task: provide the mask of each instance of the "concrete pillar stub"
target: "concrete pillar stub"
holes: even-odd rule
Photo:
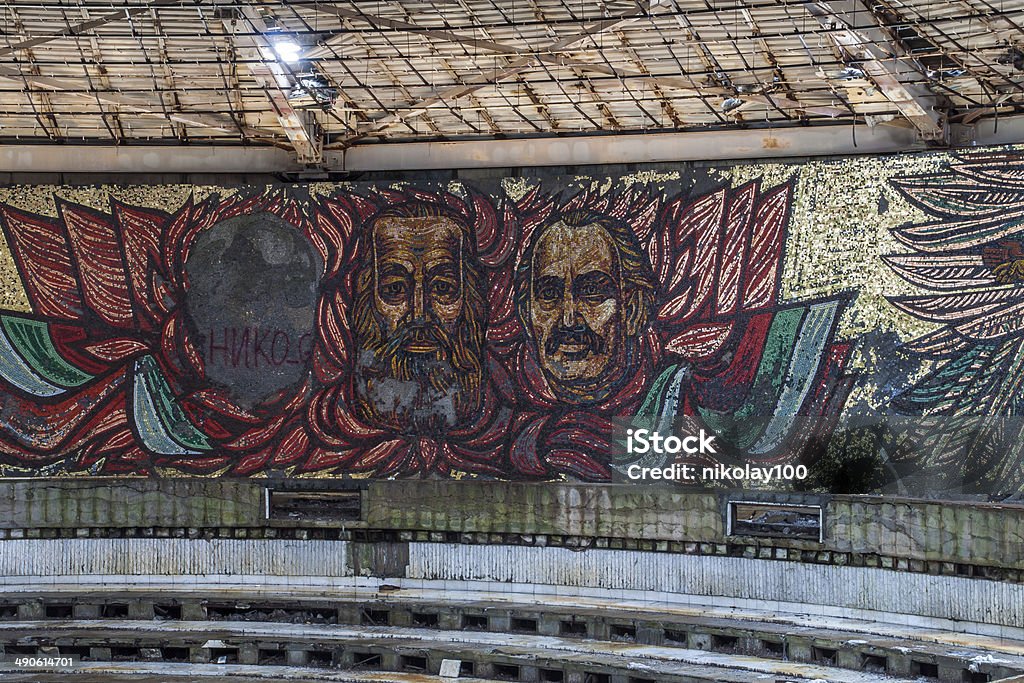
[[[804,662],[812,661],[814,657],[812,644],[809,639],[798,637],[788,636],[786,640],[786,649],[789,659],[793,661]]]
[[[76,604],[72,606],[73,617],[76,619],[98,619],[100,612],[100,606],[95,604]]]
[[[110,647],[90,647],[89,654],[90,659],[94,661],[107,662],[112,661],[112,651]]]
[[[149,621],[155,618],[154,608],[152,603],[148,601],[133,600],[128,602],[128,618],[132,620],[144,620]]]
[[[489,617],[489,630],[499,632],[508,632],[511,628],[511,617],[507,614],[504,615],[492,614]]]
[[[259,648],[257,643],[243,643],[239,645],[238,656],[238,660],[239,664],[249,664],[253,665],[258,664],[259,656]]]
[[[539,617],[537,624],[537,631],[539,635],[556,636],[560,634],[560,623],[561,619],[556,615],[550,615],[544,614]]]
[[[208,616],[206,605],[198,601],[187,601],[182,603],[181,607],[183,620],[206,620]]]
[[[519,681],[523,683],[535,683],[539,681],[539,668],[533,666],[519,665]]]
[[[412,611],[408,609],[391,608],[389,617],[391,626],[402,627],[411,627],[413,624]]]
[[[45,609],[42,601],[31,601],[20,604],[17,611],[19,620],[23,621],[43,619],[45,615]]]
[[[656,625],[638,625],[636,633],[636,641],[639,644],[654,645],[661,646],[664,642],[664,630]]]
[[[837,665],[841,668],[857,670],[861,669],[861,653],[855,650],[840,649],[837,653]]]
[[[909,676],[912,672],[912,662],[911,657],[899,654],[889,654],[887,658],[887,665],[886,670],[889,675],[898,676]]]
[[[400,655],[396,652],[388,651],[390,652],[381,653],[381,668],[385,670],[392,671],[400,670],[401,660]]]
[[[938,666],[938,680],[942,683],[962,683],[964,674],[964,669],[962,665],[958,664],[944,664],[940,662]]]
[[[710,651],[713,649],[712,635],[704,633],[690,632],[687,639],[689,648]]]
[[[441,612],[438,616],[438,626],[443,630],[461,630],[461,615],[457,612]]]

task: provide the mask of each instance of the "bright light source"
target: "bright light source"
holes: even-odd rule
[[[300,60],[301,46],[290,40],[280,40],[273,43],[273,49],[278,58],[282,61],[288,63],[295,63]]]

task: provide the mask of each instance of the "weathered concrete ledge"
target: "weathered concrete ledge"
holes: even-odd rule
[[[652,549],[669,549],[668,543],[713,545],[723,552],[775,556],[780,548],[790,560],[795,550],[831,563],[831,556],[861,556],[875,564],[923,572],[971,574],[970,567],[1002,568],[1017,576],[1024,567],[1024,506],[979,503],[906,500],[893,498],[728,492],[691,492],[647,486],[421,480],[354,482],[320,480],[172,479],[56,479],[0,481],[0,530],[9,530],[2,535],[37,536],[46,532],[77,535],[84,530],[156,528],[239,530],[265,528],[356,530],[372,538],[413,534],[416,539],[449,540],[453,534],[468,542],[507,542],[508,535],[610,539],[649,544]],[[757,500],[822,506],[824,539],[774,538],[728,535],[726,521],[730,501]],[[267,491],[332,492],[348,489],[361,498],[359,519],[332,519],[330,515],[273,516]]]
[[[87,479],[32,479],[0,481],[0,528],[56,528],[182,526],[256,526],[264,523],[263,484],[239,479],[160,479],[138,478],[91,478]]]

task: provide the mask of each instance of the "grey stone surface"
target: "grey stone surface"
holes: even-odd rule
[[[313,246],[298,228],[271,214],[262,213],[235,217],[216,224],[198,236],[188,256],[185,269],[189,280],[186,307],[209,380],[228,389],[234,399],[244,406],[255,405],[300,382],[308,372],[318,297],[318,284],[324,268]]]

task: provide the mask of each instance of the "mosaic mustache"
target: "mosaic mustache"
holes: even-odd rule
[[[550,337],[545,343],[544,350],[549,355],[553,355],[564,346],[583,346],[584,350],[574,350],[570,354],[582,358],[589,354],[604,354],[606,350],[606,345],[603,339],[586,324],[581,324],[573,327],[567,327],[561,326],[554,328]]]

